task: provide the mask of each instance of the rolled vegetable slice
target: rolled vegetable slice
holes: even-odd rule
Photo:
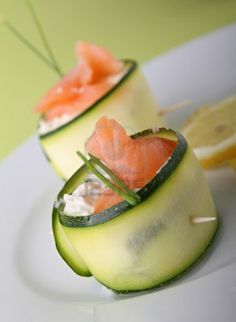
[[[141,202],[135,206],[130,205],[127,201],[123,201],[95,215],[81,216],[69,216],[63,213],[63,209],[58,204],[64,194],[70,194],[84,181],[89,172],[86,166],[82,166],[67,182],[59,194],[53,210],[53,230],[57,248],[62,257],[77,274],[84,276],[93,276],[104,285],[118,292],[140,291],[162,285],[179,276],[193,265],[207,249],[215,234],[218,226],[217,213],[205,178],[197,160],[182,135],[166,129],[148,130],[135,134],[132,138],[155,136],[175,140],[177,144],[171,156],[150,181],[137,192],[141,198]]]
[[[131,60],[114,60],[106,50],[90,44],[82,44],[79,48],[80,54],[86,62],[79,65],[53,88],[40,103],[36,109],[42,116],[39,122],[39,138],[44,152],[54,168],[62,178],[68,179],[78,168],[82,163],[75,153],[79,150],[83,151],[84,143],[93,129],[97,120],[104,115],[115,118],[124,126],[128,125],[127,131],[131,134],[161,123],[160,118],[156,109],[156,103],[152,95],[144,77],[141,72],[137,63]],[[54,127],[50,130],[42,131],[42,126],[47,120],[52,124],[56,123],[58,119],[63,119],[64,116],[66,121],[61,125]],[[114,85],[107,87],[107,79],[111,79],[110,74],[113,78]],[[98,93],[102,94],[94,101],[94,98]],[[78,107],[79,113],[72,115]],[[121,73],[116,71],[117,67],[121,68]],[[96,58],[102,56],[101,61]]]

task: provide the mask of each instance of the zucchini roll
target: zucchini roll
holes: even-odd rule
[[[115,58],[106,49],[85,43],[80,43],[77,48],[79,62],[77,66],[53,87],[41,101],[36,108],[36,112],[40,113],[41,117],[39,121],[38,132],[41,145],[46,156],[60,176],[67,179],[75,172],[82,163],[76,155],[76,150],[82,150],[85,142],[92,131],[97,120],[104,115],[117,119],[122,124],[127,127],[128,133],[131,134],[157,124],[161,124],[157,113],[156,104],[144,77],[141,72],[137,63],[132,60],[119,60]]]
[[[193,265],[207,249],[216,232],[218,224],[217,213],[204,175],[195,156],[182,135],[169,129],[149,129],[128,137],[125,131],[115,120],[111,120],[104,117],[98,121],[94,133],[89,138],[86,144],[87,157],[79,153],[85,164],[68,180],[58,195],[54,205],[52,221],[56,246],[61,256],[76,273],[83,276],[94,276],[97,281],[118,292],[128,292],[145,290],[162,285],[179,276]]]

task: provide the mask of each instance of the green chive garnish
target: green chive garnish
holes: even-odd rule
[[[15,36],[27,47],[37,56],[49,67],[54,71],[58,72],[55,68],[54,64],[47,58],[27,39],[8,21],[4,18],[1,18],[1,20],[10,32]]]
[[[123,197],[127,202],[134,206],[138,204],[140,201],[140,196],[132,191],[127,188],[126,192],[115,185],[100,172],[98,171],[91,161],[93,160],[89,160],[79,151],[77,151],[77,153],[82,160],[90,171],[94,174],[107,186],[116,193]],[[109,175],[104,168],[103,170]],[[117,177],[117,179],[120,183],[120,181]],[[129,194],[127,191],[129,190]],[[114,174],[111,175],[115,176]],[[111,172],[111,170],[108,171]]]
[[[43,29],[39,19],[33,6],[30,0],[25,0],[25,2],[27,6],[32,17],[38,32],[41,38],[43,44],[47,53],[53,64],[54,65],[57,72],[60,76],[63,76],[63,74],[56,59],[50,46],[45,33]]]
[[[128,188],[128,186],[115,175],[108,167],[97,158],[94,156],[90,154],[89,155],[90,157],[93,162],[106,172],[113,181],[123,190],[128,194],[140,201],[140,196],[136,193]]]

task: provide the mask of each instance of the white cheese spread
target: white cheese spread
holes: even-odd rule
[[[67,123],[72,120],[75,116],[76,115],[72,115],[64,114],[59,117],[55,117],[51,120],[50,121],[42,119],[39,120],[38,133],[42,135],[54,130],[63,125]]]
[[[84,183],[83,183],[76,188],[72,194],[64,194],[63,198],[64,208],[63,212],[67,215],[74,216],[87,216],[93,214],[94,210],[93,206],[94,202],[104,190],[107,187],[93,175],[89,175]]]

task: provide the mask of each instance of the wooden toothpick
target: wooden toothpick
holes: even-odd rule
[[[193,224],[198,224],[205,223],[209,222],[214,221],[218,218],[214,217],[204,217],[194,216],[190,216],[190,223]]]
[[[178,111],[179,110],[189,105],[191,102],[190,100],[186,100],[181,102],[168,106],[167,107],[160,110],[158,112],[159,115],[162,116],[169,113]]]

